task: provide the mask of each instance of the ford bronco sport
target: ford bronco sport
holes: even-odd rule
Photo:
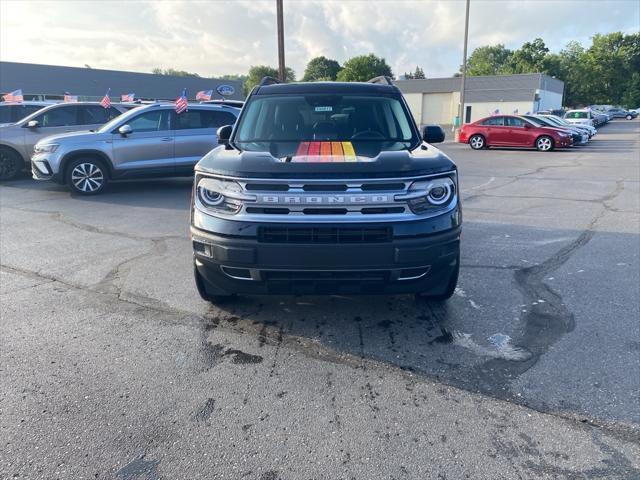
[[[367,83],[280,83],[267,77],[251,92],[234,127],[225,125],[218,130],[219,145],[196,164],[191,215],[195,281],[201,297],[214,303],[234,294],[299,294],[414,293],[439,301],[453,295],[459,273],[461,216],[456,165],[431,143],[444,141],[444,131],[438,126],[426,126],[421,135],[398,88],[387,77],[379,77]]]

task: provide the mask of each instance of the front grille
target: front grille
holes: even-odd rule
[[[390,278],[390,271],[315,271],[311,270],[303,271],[295,271],[276,270],[272,271],[262,271],[264,281],[312,281],[316,282],[321,281],[361,281],[388,282]]]
[[[392,238],[392,227],[316,227],[312,228],[294,227],[260,227],[258,234],[258,241],[265,243],[319,244],[369,243],[379,243],[390,242]]]

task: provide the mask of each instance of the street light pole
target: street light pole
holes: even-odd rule
[[[285,64],[284,49],[284,38],[283,15],[283,0],[276,0],[277,18],[277,27],[278,49],[278,61],[279,69],[278,67],[279,81],[284,82],[286,78]]]
[[[461,83],[460,100],[459,111],[459,119],[460,125],[464,125],[465,91],[466,72],[467,62],[468,31],[469,20],[470,0],[466,0],[465,28],[464,33],[463,64],[462,62]]]

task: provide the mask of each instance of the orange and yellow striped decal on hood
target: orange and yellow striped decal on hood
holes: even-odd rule
[[[290,161],[295,162],[309,162],[313,163],[336,162],[355,162],[359,161],[355,154],[351,141],[334,142],[328,141],[321,141],[317,142],[313,141],[311,142],[301,142],[295,154]]]

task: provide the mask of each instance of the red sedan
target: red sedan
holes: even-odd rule
[[[484,118],[472,123],[463,125],[460,131],[459,142],[469,144],[472,148],[477,150],[495,146],[536,148],[540,151],[550,151],[557,147],[568,147],[572,145],[571,135],[554,128],[544,126],[519,116],[501,115],[496,115]]]

